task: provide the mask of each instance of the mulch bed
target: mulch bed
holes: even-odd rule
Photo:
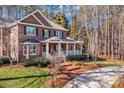
[[[88,64],[86,65],[85,63],[85,65],[78,63],[80,64],[75,64],[72,62],[66,62],[61,65],[66,68],[65,69],[65,70],[57,74],[57,75],[47,82],[46,87],[50,87],[61,88],[69,81],[73,79],[75,77],[83,72],[85,72],[89,70],[95,69],[99,67],[98,65],[92,64],[93,65]]]
[[[124,75],[118,79],[113,85],[112,87],[115,88],[124,88]]]
[[[9,68],[7,69],[14,68],[23,68],[24,66],[20,63],[16,64],[12,64],[14,65],[7,64],[1,65],[0,68]]]

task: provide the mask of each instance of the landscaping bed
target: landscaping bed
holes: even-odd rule
[[[112,87],[115,88],[124,88],[124,75],[118,79],[113,85]]]
[[[63,68],[65,65],[65,70],[57,74],[55,78],[53,78],[48,81],[46,86],[49,87],[61,88],[68,82],[78,75],[89,70],[95,69],[99,67],[98,66],[94,64],[95,65],[91,64],[93,65],[88,64],[86,65],[81,64],[78,62],[79,63],[69,62],[65,62],[61,64]]]

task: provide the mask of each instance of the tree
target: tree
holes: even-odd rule
[[[54,22],[61,25],[62,27],[67,28],[68,28],[68,21],[65,14],[64,13],[61,13],[57,14],[54,18]]]

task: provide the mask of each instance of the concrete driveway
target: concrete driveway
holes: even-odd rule
[[[72,80],[67,83],[64,87],[65,88],[111,88],[114,82],[119,79],[119,77],[123,75],[124,73],[124,66],[120,67],[121,66],[112,66],[114,67],[109,67],[101,68],[94,70],[93,70],[83,73],[80,75],[76,77]]]

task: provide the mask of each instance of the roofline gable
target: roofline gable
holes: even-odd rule
[[[38,11],[35,11],[29,14],[17,21],[17,23],[21,21],[30,16],[37,12]]]
[[[41,27],[51,28],[52,29],[57,29],[55,28],[51,25],[50,20],[45,17],[43,13],[39,10],[37,10],[27,15],[21,19],[9,25],[9,27],[10,27],[17,24],[22,24],[20,23],[28,24],[24,22],[20,22],[23,20],[28,17],[32,15],[41,25]],[[43,16],[43,18],[53,27],[45,26],[35,15],[36,11],[37,12],[42,16]],[[65,29],[66,30],[61,30],[64,31],[69,31],[67,29],[61,26],[61,27]],[[59,24],[57,24],[53,22],[53,23],[57,25]],[[34,25],[33,23],[32,25]],[[39,24],[38,26],[40,26]],[[57,30],[59,30],[58,28]],[[59,26],[60,26],[61,25],[59,25]]]
[[[41,25],[45,25],[34,15],[37,11],[41,16],[43,16],[44,19],[50,24],[48,19],[44,16],[42,12],[38,10],[35,11],[27,15],[21,19],[17,21],[17,23],[20,22],[26,18],[32,15]]]

